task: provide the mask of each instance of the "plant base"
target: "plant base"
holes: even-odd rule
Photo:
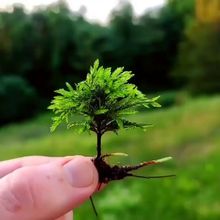
[[[160,164],[159,163],[169,160],[171,157],[162,158],[162,159],[145,162],[135,165],[122,166],[114,165],[112,166],[107,163],[105,159],[106,159],[106,157],[112,156],[115,154],[107,154],[105,155],[100,156],[102,157],[97,157],[94,159],[93,160],[94,164],[97,169],[99,176],[99,182],[100,184],[105,183],[105,184],[111,181],[116,180],[120,180],[125,178],[126,177],[134,177],[150,179],[151,178],[156,178],[171,177],[176,175],[155,176],[141,176],[131,173],[132,171],[137,170],[148,165]]]

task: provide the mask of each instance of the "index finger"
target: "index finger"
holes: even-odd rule
[[[9,160],[3,161],[0,162],[0,178],[10,173],[19,168],[27,166],[35,166],[52,162],[56,160],[68,160],[72,158],[72,156],[64,157],[56,157],[38,156],[26,156],[28,157],[23,157]]]

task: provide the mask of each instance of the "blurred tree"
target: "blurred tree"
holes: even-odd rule
[[[170,0],[167,5],[158,11],[154,11],[146,14],[140,17],[138,25],[139,29],[139,32],[137,32],[136,39],[138,39],[138,53],[135,58],[135,72],[140,75],[138,84],[142,84],[143,88],[147,88],[152,91],[159,90],[164,90],[169,89],[175,87],[175,83],[170,75],[170,72],[174,65],[178,51],[178,46],[180,41],[182,40],[185,27],[194,15],[194,1],[192,0],[181,1],[175,0]]]
[[[172,87],[172,81],[168,74],[174,62],[177,51],[177,46],[181,38],[185,23],[186,14],[189,13],[188,7],[173,0],[160,10],[148,13],[139,18],[135,18],[131,5],[127,3],[121,3],[120,7],[112,12],[110,24],[104,27],[97,24],[92,24],[85,20],[82,15],[71,12],[64,1],[59,1],[45,9],[40,10],[26,15],[22,7],[15,7],[12,13],[4,12],[0,13],[0,40],[2,43],[0,46],[0,73],[9,73],[13,72],[25,77],[37,90],[40,95],[49,98],[52,90],[60,86],[65,80],[81,80],[84,76],[89,65],[98,57],[107,65],[115,67],[121,65],[136,72],[136,81],[143,89],[147,88],[151,90],[166,89]]]
[[[15,120],[19,120],[30,117],[31,116],[38,111],[37,104],[37,96],[35,91],[25,80],[18,76],[15,76],[11,75],[9,76],[4,76],[0,77],[0,98],[1,102],[0,109],[0,125],[5,123],[8,122],[12,122]]]
[[[126,68],[130,68],[132,67],[133,57],[136,50],[136,25],[134,25],[134,15],[132,7],[129,3],[124,2],[120,2],[119,9],[113,10],[112,14],[111,15],[110,25],[109,27],[111,31],[111,37],[112,45],[113,43],[114,56],[112,56],[112,66],[117,66],[119,62],[121,66],[126,66]]]
[[[175,87],[172,77],[168,74],[172,68],[178,52],[178,45],[182,38],[185,27],[188,22],[193,15],[193,0],[180,1],[176,0],[171,0],[161,9],[155,10],[151,12],[146,12],[142,17],[135,17],[133,10],[131,5],[125,2],[120,3],[119,7],[112,12],[109,25],[103,25],[91,23],[83,17],[84,9],[74,13],[70,10],[64,0],[60,0],[44,9],[38,9],[31,13],[27,14],[21,6],[15,6],[12,12],[0,12],[0,75],[7,75],[12,73],[24,78],[37,92],[41,98],[48,100],[52,96],[52,91],[63,85],[65,81],[76,82],[84,78],[91,63],[98,57],[105,65],[115,67],[122,66],[135,72],[135,82],[144,90],[152,91],[169,89]]]
[[[218,0],[196,0],[196,11],[197,19],[198,21],[203,23],[220,21],[220,1]]]
[[[30,69],[31,65],[30,58],[29,60],[29,55],[31,55],[30,51],[26,44],[30,41],[29,35],[30,33],[30,24],[28,20],[28,16],[24,12],[23,7],[15,6],[12,13],[4,12],[0,13],[0,43],[1,41],[0,48],[0,72],[7,73],[15,72],[20,75],[24,75]]]
[[[173,74],[176,78],[181,84],[188,84],[188,87],[192,93],[197,94],[202,94],[215,93],[220,92],[220,76],[219,72],[220,66],[220,32],[219,23],[215,24],[201,24],[195,23],[186,31],[186,39],[180,46],[180,51],[177,63],[174,69]]]

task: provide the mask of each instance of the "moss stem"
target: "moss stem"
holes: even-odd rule
[[[97,134],[97,158],[100,158],[101,156],[101,139],[102,135],[99,131]]]

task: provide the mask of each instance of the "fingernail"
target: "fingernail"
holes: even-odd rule
[[[81,187],[87,187],[93,184],[94,178],[94,169],[92,166],[91,162],[86,159],[82,157],[78,157],[80,158],[76,158],[68,162],[68,163],[64,165],[64,169],[66,173],[69,183],[74,187],[80,188]]]

